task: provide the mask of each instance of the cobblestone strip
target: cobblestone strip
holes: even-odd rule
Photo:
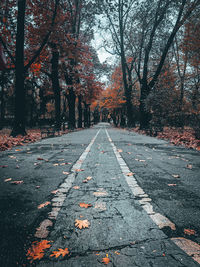
[[[160,214],[161,213],[154,212],[153,207],[151,203],[152,199],[148,196],[138,184],[136,179],[135,178],[133,173],[132,173],[123,159],[120,154],[113,142],[107,130],[105,129],[106,134],[110,142],[123,174],[134,196],[138,198],[140,203],[142,207],[156,224],[160,229],[169,226],[172,230],[176,230],[176,225],[172,222],[166,217]],[[196,243],[184,238],[180,237],[178,238],[171,238],[172,241],[180,248],[184,251],[190,256],[197,262],[200,263],[200,246]]]
[[[73,183],[75,179],[77,172],[77,170],[81,169],[81,167],[83,163],[91,149],[91,148],[95,141],[98,135],[101,130],[99,130],[91,141],[90,143],[77,161],[72,167],[71,172],[60,186],[57,192],[52,200],[52,209],[50,213],[49,211],[48,218],[44,220],[40,223],[40,226],[36,229],[35,236],[36,237],[42,239],[47,237],[49,233],[48,227],[51,227],[53,224],[52,220],[56,220],[56,219],[61,208],[66,198],[67,193],[72,186]]]

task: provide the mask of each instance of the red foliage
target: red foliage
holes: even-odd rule
[[[164,127],[163,131],[162,132],[158,132],[157,138],[162,139],[169,140],[172,144],[177,145],[182,145],[186,147],[195,149],[200,150],[200,140],[196,139],[194,133],[194,132],[191,128],[187,127],[186,129],[186,126],[182,132],[179,128],[174,128]],[[146,134],[146,132],[138,129],[139,128],[134,128],[134,132],[135,131],[141,134]]]
[[[40,130],[28,130],[28,134],[25,136],[18,136],[14,138],[14,137],[9,136],[10,131],[8,130],[4,130],[0,131],[0,151],[4,151],[5,150],[10,149],[15,146],[21,146],[25,144],[35,142],[41,139],[41,135]]]

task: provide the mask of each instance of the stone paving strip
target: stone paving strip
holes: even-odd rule
[[[56,220],[58,213],[60,210],[63,204],[66,197],[66,195],[70,188],[71,188],[77,174],[77,170],[81,168],[82,164],[86,158],[94,142],[100,131],[100,129],[96,134],[95,136],[82,154],[78,160],[73,166],[71,170],[71,174],[68,175],[64,182],[60,186],[55,196],[52,200],[52,208],[51,212],[49,212],[48,218],[41,222],[40,226],[36,230],[35,237],[38,238],[43,239],[48,237],[49,232],[47,228],[52,226],[53,224],[52,220]]]

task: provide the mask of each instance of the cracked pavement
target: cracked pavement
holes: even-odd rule
[[[43,220],[47,219],[52,207],[59,207],[58,213],[52,221],[53,226],[48,227],[49,234],[45,239],[52,241],[52,246],[45,254],[44,258],[31,264],[42,267],[62,267],[67,266],[88,267],[103,266],[102,258],[107,257],[111,260],[108,266],[119,267],[139,266],[152,267],[175,267],[183,266],[187,267],[200,266],[196,261],[173,242],[172,238],[185,238],[199,244],[200,224],[199,207],[200,203],[199,158],[199,152],[180,147],[171,146],[168,142],[145,136],[124,130],[114,129],[107,124],[101,123],[93,128],[46,140],[23,147],[20,152],[13,150],[2,153],[1,158],[8,168],[2,168],[1,183],[5,190],[0,194],[5,203],[12,196],[13,201],[17,201],[18,205],[10,204],[6,208],[1,204],[1,217],[0,221],[5,237],[4,246],[1,250],[1,257],[4,261],[4,266],[19,266],[14,264],[22,258],[23,242],[26,248],[30,247],[31,242],[38,239],[34,238],[35,230]],[[145,193],[138,196],[134,195],[125,178],[115,153],[106,133],[106,128],[121,156]],[[149,214],[154,214],[158,212],[172,221],[177,226],[175,230],[168,227],[161,227],[152,220]],[[85,158],[81,162],[81,171],[73,171],[73,167],[92,139],[99,132]],[[9,176],[14,176],[17,172],[19,178],[23,176],[24,184],[20,185],[11,185],[2,181]],[[57,259],[50,257],[51,252],[59,249],[68,247],[70,254]],[[11,245],[13,238],[20,249],[9,259],[3,258],[10,253],[7,242]],[[76,229],[75,224],[76,219],[89,221],[90,225],[88,229]],[[148,213],[140,203],[149,197],[152,211]],[[52,204],[41,210],[37,210],[37,205],[49,200]],[[195,230],[195,235],[185,236],[184,228]],[[63,171],[75,175],[70,185],[68,176],[63,175]],[[58,190],[57,200],[53,200],[51,190]],[[86,209],[79,206],[83,202],[93,205]],[[16,232],[13,237],[8,235],[14,224]],[[193,164],[193,169],[187,169],[186,164]],[[179,174],[181,178],[174,178],[172,174]],[[20,168],[15,170],[15,159]],[[72,163],[57,166],[59,162]],[[82,182],[89,176],[93,178],[86,182]],[[22,232],[22,242],[19,244],[19,236]],[[39,156],[47,161],[37,160]],[[168,184],[176,184],[176,186],[168,186]],[[56,201],[63,205],[56,205]],[[15,155],[16,159],[10,158]],[[29,266],[28,262],[23,263]]]

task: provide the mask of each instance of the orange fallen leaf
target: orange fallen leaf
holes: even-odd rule
[[[103,258],[102,257],[102,261],[106,266],[110,261],[111,260],[107,257]]]
[[[73,189],[77,190],[81,188],[79,186],[75,186],[74,185]]]
[[[53,164],[53,166],[60,166],[58,165],[60,164],[57,163]]]
[[[85,208],[92,207],[92,205],[90,204],[83,203],[79,203],[79,205],[80,207]]]
[[[133,174],[134,173],[130,172],[125,175],[127,176],[132,176]]]
[[[116,150],[120,153],[122,153],[124,151],[121,149]]]
[[[21,151],[21,149],[15,149],[15,151]]]
[[[33,242],[31,248],[29,248],[27,253],[26,255],[28,259],[32,261],[35,260],[43,258],[44,254],[44,250],[51,247],[50,241],[46,240],[43,240],[39,242],[37,241]]]
[[[57,190],[53,190],[55,191],[51,191],[51,194],[55,194],[59,191]]]
[[[168,186],[176,186],[178,184],[168,184]]]
[[[43,203],[38,206],[38,209],[40,209],[50,204],[52,204],[48,201],[44,203]]]
[[[117,251],[113,252],[117,255],[119,255],[121,254]]]
[[[86,183],[89,181],[86,179],[85,179],[81,182]]]
[[[129,155],[133,153],[131,152],[127,152]]]
[[[191,235],[195,235],[196,233],[196,231],[191,229],[184,229],[184,234]]]
[[[86,178],[88,181],[92,179],[92,178],[93,177],[89,176]]]
[[[80,220],[76,219],[75,222],[75,227],[80,228],[78,229],[89,228],[90,224],[88,220]]]
[[[64,258],[64,256],[69,254],[69,252],[68,248],[63,249],[59,248],[58,251],[53,251],[51,255],[49,256],[51,257],[55,256],[57,259],[61,254]]]
[[[12,178],[8,178],[4,180],[4,182],[8,182],[12,180]]]
[[[12,181],[11,184],[16,184],[16,185],[24,183],[23,182],[23,180],[19,180],[21,181]]]

